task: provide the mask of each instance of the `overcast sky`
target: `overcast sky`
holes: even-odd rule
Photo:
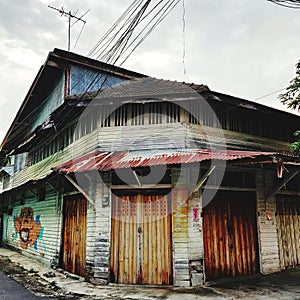
[[[256,99],[286,87],[295,74],[295,65],[300,57],[300,11],[281,7],[264,0],[185,0],[186,12],[186,66],[187,70],[186,81],[206,85],[212,90],[259,102],[263,104],[285,110],[286,109],[277,98],[278,93],[258,100]],[[48,8],[48,5],[65,8],[74,12],[78,10],[78,16],[90,9],[90,11],[84,18],[87,22],[76,48],[74,44],[81,27],[80,22],[72,27],[71,51],[84,55],[88,53],[100,38],[132,2],[132,0],[63,0],[0,0],[0,83],[0,140],[2,140],[15,116],[37,72],[46,59],[48,52],[56,48],[67,49],[67,20],[57,12]],[[159,78],[184,81],[182,59],[183,54],[182,13],[182,3],[175,9],[134,53],[123,67]]]

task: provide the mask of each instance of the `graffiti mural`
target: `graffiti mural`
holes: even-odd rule
[[[20,246],[24,249],[27,249],[29,245],[30,246],[34,246],[35,249],[36,247],[36,243],[39,237],[41,232],[41,227],[40,218],[39,214],[34,220],[34,212],[32,208],[30,207],[25,207],[21,209],[20,216],[16,217],[14,220],[14,226],[17,234],[18,234],[20,242]]]

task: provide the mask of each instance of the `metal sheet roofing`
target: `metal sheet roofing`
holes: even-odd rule
[[[95,170],[104,171],[134,167],[141,167],[163,165],[184,164],[211,160],[230,161],[244,159],[254,159],[258,157],[268,157],[270,162],[272,162],[272,156],[277,154],[270,152],[234,151],[235,150],[213,150],[201,149],[189,150],[185,149],[181,150],[151,150],[135,151],[113,152],[95,152],[78,158],[56,166],[53,170],[65,174]]]

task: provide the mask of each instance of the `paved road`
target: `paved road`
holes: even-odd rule
[[[41,299],[46,300],[46,298],[44,298],[38,297],[31,293],[25,288],[2,272],[0,270],[0,300],[25,300],[23,299],[30,300],[36,300]]]

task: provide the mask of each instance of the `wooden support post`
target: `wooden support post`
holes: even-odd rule
[[[281,188],[294,178],[299,172],[299,170],[297,170],[292,173],[286,178],[277,186],[270,192],[267,198],[271,198],[273,196],[278,192],[282,189]]]
[[[136,175],[136,171],[132,170],[132,171],[137,182],[139,187],[143,186],[142,185],[139,179],[137,173]]]
[[[210,168],[202,177],[194,188],[189,197],[190,200],[196,192],[200,189],[207,179],[212,173],[215,170],[216,166],[211,166]]]
[[[94,202],[82,188],[68,175],[66,174],[64,174],[65,177],[81,194],[91,203],[95,210],[95,204]]]

